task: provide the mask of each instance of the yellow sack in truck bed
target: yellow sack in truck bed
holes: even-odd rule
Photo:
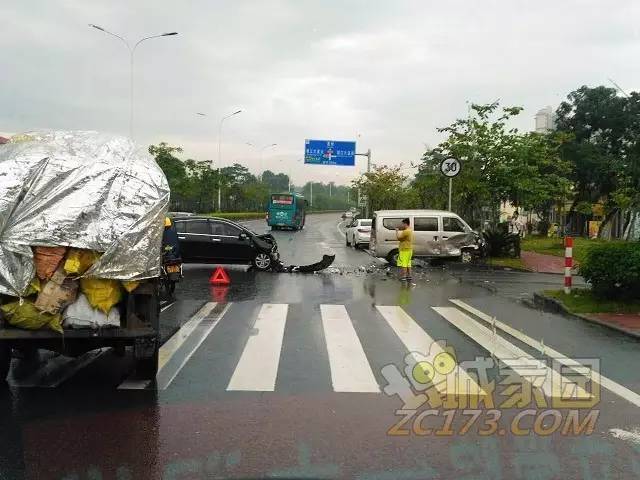
[[[4,313],[10,325],[20,328],[32,330],[37,330],[45,327],[57,332],[63,333],[62,324],[62,319],[60,314],[52,314],[39,311],[31,301],[27,300],[23,300],[21,305],[19,300],[0,306],[0,308]]]
[[[100,254],[91,250],[71,248],[66,257],[64,264],[64,269],[67,274],[77,276],[84,274],[100,257]]]
[[[122,294],[120,282],[116,280],[93,278],[80,278],[80,289],[86,296],[91,306],[98,309],[107,314],[115,304],[121,300]]]

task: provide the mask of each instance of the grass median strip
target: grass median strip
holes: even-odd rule
[[[594,296],[592,292],[586,289],[574,289],[570,294],[566,294],[561,290],[548,290],[543,292],[544,295],[560,301],[570,312],[579,314],[596,313],[640,313],[640,300],[620,300],[604,299]]]
[[[505,257],[491,257],[487,259],[487,264],[491,266],[512,268],[518,270],[528,270],[521,258]]]
[[[528,236],[521,240],[521,249],[525,251],[531,251],[537,253],[551,255],[560,257],[564,257],[565,253],[563,238],[535,236]],[[614,241],[599,239],[590,239],[582,237],[574,237],[573,256],[575,262],[580,263],[584,260],[586,253],[590,247],[596,244],[609,243],[614,243]]]

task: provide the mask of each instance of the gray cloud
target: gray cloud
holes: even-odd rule
[[[583,84],[603,84],[610,76],[627,89],[640,85],[640,68],[635,60],[640,53],[639,5],[632,1],[452,1],[226,1],[44,1],[14,2],[2,7],[0,115],[0,131],[20,131],[39,128],[92,129],[128,133],[128,58],[126,48],[116,40],[86,26],[94,22],[133,40],[148,35],[176,29],[181,35],[145,42],[136,53],[136,139],[143,143],[166,141],[184,146],[186,157],[216,160],[218,118],[241,107],[245,112],[224,123],[223,164],[241,161],[259,170],[259,155],[244,143],[279,144],[274,151],[265,151],[264,166],[291,172],[298,183],[309,179],[346,181],[364,168],[301,167],[295,160],[301,158],[304,138],[354,139],[359,133],[359,149],[372,148],[375,162],[393,164],[418,160],[426,142],[433,145],[440,139],[435,129],[467,113],[465,101],[488,102],[500,97],[502,103],[523,105],[526,109],[514,125],[530,130],[536,110],[546,105],[557,105],[569,91]],[[196,111],[205,111],[208,117],[195,116]]]

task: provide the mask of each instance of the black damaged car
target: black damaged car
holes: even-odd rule
[[[271,234],[258,234],[235,222],[223,218],[209,217],[186,216],[173,218],[178,237],[182,259],[183,263],[243,264],[250,264],[259,270],[270,270],[279,259],[276,241]]]

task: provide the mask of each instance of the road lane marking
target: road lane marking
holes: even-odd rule
[[[193,339],[197,342],[190,349],[186,351],[184,357],[177,367],[172,368],[171,364],[165,363],[162,369],[158,371],[157,380],[157,390],[164,390],[168,388],[186,364],[210,334],[227,312],[233,303],[229,302],[223,306],[221,311],[214,313],[214,317],[208,318],[208,314],[202,318],[200,324],[195,327],[192,334],[189,336],[189,340]],[[213,304],[210,313],[217,304]]]
[[[160,378],[164,368],[178,350],[193,333],[206,317],[210,314],[217,304],[213,302],[207,302],[172,336],[160,347],[158,354],[158,373],[157,377]],[[124,390],[141,389],[146,389],[152,381],[136,379],[134,374],[119,385],[118,389]],[[169,385],[177,373],[177,371],[165,387]]]
[[[177,302],[173,301],[175,302],[168,303],[161,307],[160,312],[162,312],[166,310],[175,304]]]
[[[323,327],[329,360],[332,380],[333,390],[337,392],[380,392],[379,388],[359,339],[344,305],[324,305],[320,305]]]
[[[288,304],[263,304],[254,325],[252,334],[248,339],[240,359],[227,387],[227,391],[274,391],[288,310]]]
[[[217,304],[214,302],[208,302],[197,312],[171,337],[160,347],[159,356],[158,371],[162,370],[166,364],[173,356],[179,348],[193,332],[203,319],[207,317],[215,307]]]
[[[375,306],[405,346],[409,352],[417,362],[427,361],[433,364],[436,356],[446,351],[432,338],[399,306]],[[435,384],[436,389],[443,395],[476,395],[480,397],[487,397],[487,393],[482,389],[472,377],[456,363],[452,371],[457,379],[457,385],[450,382],[439,382]],[[453,390],[448,389],[452,386]]]
[[[541,343],[520,331],[502,322],[493,319],[492,317],[459,299],[450,299],[451,302],[479,318],[489,324],[494,321],[496,328],[501,330],[525,344],[537,350],[541,350]],[[636,406],[640,408],[640,396],[639,394],[608,378],[601,374],[595,375],[591,380]],[[585,367],[579,362],[566,356],[550,347],[545,344],[544,349],[545,355],[556,360],[563,365],[570,367],[577,367],[576,371]]]
[[[591,394],[580,387],[576,386],[572,396],[563,391],[563,385],[572,385],[572,383],[561,375],[555,372],[543,362],[539,362],[527,353],[498,335],[494,335],[492,331],[456,308],[452,307],[431,307],[442,317],[497,358],[526,381],[530,381],[531,378],[543,378],[536,371],[545,372],[542,384],[538,385],[547,398],[575,399],[584,400],[591,398]],[[532,365],[523,365],[522,359],[528,359],[532,361]]]
[[[623,429],[617,428],[613,428],[608,431],[612,436],[618,439],[632,443],[640,446],[640,428],[637,428],[632,431],[628,431]]]

